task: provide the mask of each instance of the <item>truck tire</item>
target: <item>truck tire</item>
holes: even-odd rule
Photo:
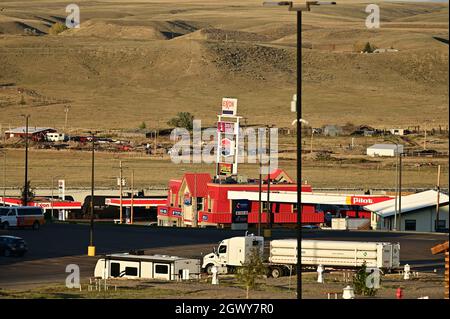
[[[274,278],[278,278],[282,276],[283,276],[283,270],[279,267],[272,267],[270,271],[270,275]]]
[[[5,222],[0,225],[1,227],[1,229],[6,230],[9,228],[9,223],[7,222]]]

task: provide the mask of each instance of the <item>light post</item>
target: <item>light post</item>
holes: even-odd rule
[[[263,6],[288,6],[288,10],[297,12],[297,97],[296,101],[297,125],[297,227],[298,231],[297,236],[297,265],[296,269],[297,275],[297,299],[301,299],[302,293],[301,288],[301,240],[302,236],[301,221],[301,142],[301,129],[302,107],[301,103],[302,97],[301,87],[302,69],[302,55],[301,51],[302,35],[301,33],[302,29],[302,11],[310,11],[310,7],[313,5],[333,5],[337,3],[333,2],[305,1],[307,2],[294,6],[293,1],[281,1],[279,2],[264,2]]]
[[[93,242],[93,238],[94,216],[94,188],[95,158],[95,132],[88,132],[91,134],[92,144],[92,148],[91,169],[91,191],[90,212],[90,238],[88,250],[88,256],[95,256],[95,247]]]
[[[4,200],[5,202],[6,192],[6,169],[7,155],[6,151],[0,151],[0,155],[1,153],[3,156],[3,204],[5,207]]]
[[[28,131],[29,121],[30,115],[22,115],[24,114],[20,115],[25,118],[26,122],[25,131],[25,162],[24,183],[24,187],[22,203],[23,207],[28,205]]]

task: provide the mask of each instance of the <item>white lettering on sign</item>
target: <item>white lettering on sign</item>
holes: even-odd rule
[[[373,204],[373,199],[369,198],[362,198],[354,197],[353,200],[353,204],[365,204],[365,205],[369,204]]]

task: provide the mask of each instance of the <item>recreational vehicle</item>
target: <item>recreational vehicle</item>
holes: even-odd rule
[[[104,279],[113,278],[146,279],[177,280],[197,279],[200,274],[200,259],[185,258],[181,257],[164,255],[145,255],[137,254],[121,253],[108,255],[98,260],[94,272],[94,276]]]

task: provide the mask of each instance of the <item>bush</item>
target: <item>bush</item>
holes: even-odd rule
[[[247,261],[242,266],[238,271],[236,278],[245,286],[246,290],[246,298],[249,299],[249,290],[256,288],[256,280],[262,277],[266,272],[266,268],[264,265],[258,249],[253,249],[250,254]]]
[[[370,44],[370,42],[367,42],[364,47],[362,51],[362,52],[367,53],[373,53],[376,48],[376,47]]]
[[[66,25],[60,22],[57,22],[51,26],[49,30],[49,34],[54,35],[56,35],[68,29]]]
[[[373,288],[368,288],[366,284],[366,280],[369,275],[366,270],[367,269],[365,261],[362,266],[354,276],[353,279],[353,283],[354,293],[357,295],[371,296],[375,296],[377,291],[377,289]]]
[[[190,131],[193,129],[193,121],[194,117],[191,113],[187,112],[179,112],[176,117],[175,117],[171,119],[167,122],[168,125],[180,128],[184,128]]]

